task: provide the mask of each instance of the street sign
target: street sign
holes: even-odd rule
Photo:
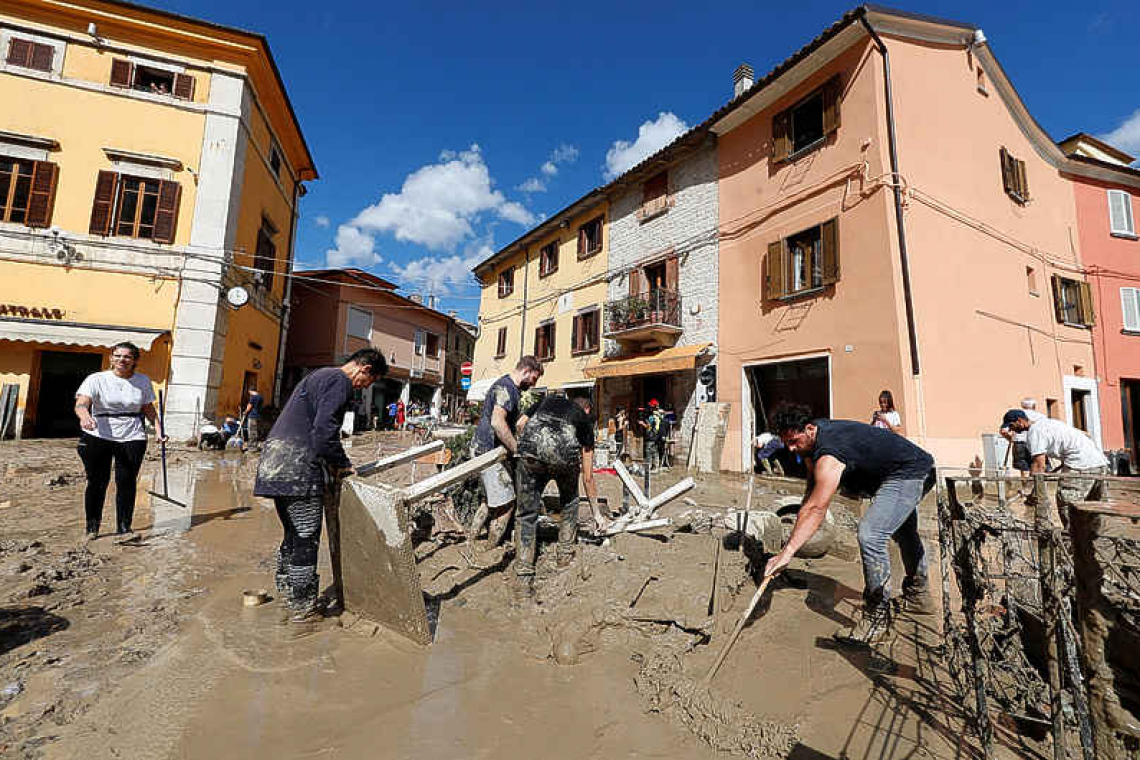
[[[470,376],[463,376],[460,380],[460,388],[465,391],[470,389],[472,382]]]
[[[461,364],[461,374],[465,376],[469,376],[472,374],[473,368],[472,362],[465,362]]]

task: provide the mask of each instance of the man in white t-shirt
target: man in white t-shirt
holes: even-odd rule
[[[1016,409],[1007,411],[1002,420],[1002,428],[1007,428],[1014,433],[1025,432],[1030,458],[1030,473],[1046,473],[1046,457],[1051,458],[1060,463],[1059,472],[1098,475],[1108,474],[1108,462],[1103,453],[1085,433],[1061,421],[1044,417],[1034,420],[1029,417],[1026,410]],[[1083,478],[1071,477],[1060,480],[1057,496],[1069,503],[1100,499],[1100,480],[1094,477]],[[1064,519],[1066,513],[1063,508],[1061,514]]]
[[[1015,432],[1004,426],[1000,432],[1010,443],[1012,447],[1012,463],[1014,468],[1018,470],[1024,475],[1030,471],[1031,459],[1026,441],[1028,433],[1022,432]],[[1020,405],[1031,423],[1046,418],[1046,416],[1036,411],[1036,400],[1031,397],[1022,398]]]

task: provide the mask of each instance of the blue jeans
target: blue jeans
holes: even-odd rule
[[[905,586],[925,586],[928,570],[925,548],[918,532],[918,504],[929,488],[926,484],[934,481],[928,478],[909,480],[887,480],[880,486],[859,525],[858,536],[865,582],[864,598],[870,601],[887,600],[891,595],[891,565],[887,542],[892,536],[899,547],[906,573]]]

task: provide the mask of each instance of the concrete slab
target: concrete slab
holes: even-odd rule
[[[399,490],[381,485],[374,485],[349,478],[342,486],[339,514],[341,560],[345,609],[399,633],[420,644],[431,644],[431,634],[412,542],[406,501]]]

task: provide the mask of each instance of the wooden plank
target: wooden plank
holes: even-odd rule
[[[639,511],[646,506],[647,500],[642,490],[621,461],[618,460],[614,462],[614,468],[620,478],[628,491],[632,494],[637,504]]]
[[[694,482],[691,477],[687,477],[661,493],[644,505],[639,517],[642,519],[649,519],[658,508],[668,502],[691,490],[694,486]]]
[[[445,443],[439,439],[423,445],[407,449],[403,451],[375,461],[361,465],[355,468],[355,474],[360,477],[366,477],[438,451],[444,448]]]
[[[490,467],[505,460],[509,456],[505,447],[500,446],[486,453],[423,480],[410,486],[403,491],[406,501],[409,506],[422,499],[478,474]]]
[[[610,536],[625,532],[635,532],[672,525],[672,520],[669,518],[658,518],[656,519],[623,523],[619,522],[611,525],[602,535]]]

